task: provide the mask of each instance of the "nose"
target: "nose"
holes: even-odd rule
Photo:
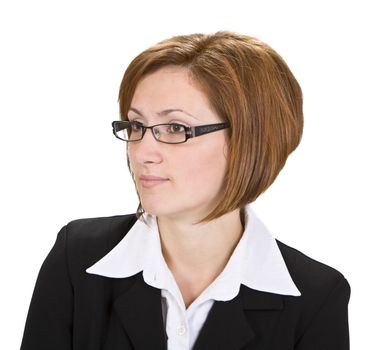
[[[161,149],[162,143],[158,142],[154,137],[152,133],[152,129],[147,129],[142,139],[138,141],[128,143],[129,155],[135,162],[139,164],[148,163],[160,163],[162,160]]]

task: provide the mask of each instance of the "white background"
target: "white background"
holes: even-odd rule
[[[197,32],[211,33],[223,28],[255,36],[272,46],[286,61],[300,83],[304,93],[305,128],[302,141],[271,188],[255,202],[254,209],[278,239],[312,257],[341,271],[349,281],[352,290],[349,308],[351,349],[387,349],[388,313],[388,185],[388,61],[388,14],[383,1],[219,1],[79,1],[12,0],[0,2],[1,52],[0,56],[1,248],[0,327],[2,331],[0,349],[19,349],[26,316],[39,268],[52,246],[61,227],[72,219],[132,213],[137,209],[137,198],[126,163],[125,144],[114,138],[111,129],[111,121],[118,118],[118,88],[125,69],[134,56],[151,45],[173,35]]]

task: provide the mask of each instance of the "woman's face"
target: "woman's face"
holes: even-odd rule
[[[177,220],[198,220],[207,215],[217,202],[223,191],[222,184],[226,175],[227,163],[227,134],[226,129],[192,138],[182,144],[165,144],[155,140],[149,128],[142,140],[128,143],[128,156],[136,187],[141,200],[142,206],[146,212],[161,217],[165,216]],[[188,70],[182,67],[170,66],[161,69],[143,78],[139,83],[136,88],[128,115],[129,120],[137,120],[148,126],[163,123],[177,122],[189,126],[195,126],[223,122],[211,109],[207,97],[189,79]],[[169,179],[153,187],[146,187],[140,180],[141,175],[150,175]],[[182,109],[165,114],[161,111]]]

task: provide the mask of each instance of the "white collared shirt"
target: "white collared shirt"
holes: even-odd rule
[[[241,284],[256,290],[285,295],[300,296],[301,294],[292,280],[275,239],[248,204],[245,208],[245,228],[242,236],[223,271],[193,302],[187,309],[178,286],[162,254],[159,232],[156,217],[150,214],[144,214],[146,224],[138,219],[121,241],[106,255],[85,271],[89,273],[112,278],[124,278],[132,276],[142,271],[144,280],[148,285],[161,289],[161,299],[163,315],[168,339],[168,350],[192,349],[196,339],[215,300],[226,301],[233,299],[239,292]]]

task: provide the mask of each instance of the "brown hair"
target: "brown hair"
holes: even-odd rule
[[[253,201],[271,185],[283,167],[289,155],[298,145],[302,137],[303,123],[302,92],[300,86],[282,57],[266,44],[253,37],[228,31],[220,31],[212,35],[198,34],[175,36],[160,42],[141,53],[132,61],[125,72],[119,91],[119,102],[121,119],[126,120],[136,86],[142,78],[165,66],[172,65],[186,67],[192,77],[208,98],[211,106],[221,119],[230,123],[231,127],[227,129],[229,142],[227,171],[222,198],[212,211],[199,222],[210,221]],[[140,217],[144,211],[140,202],[135,216]]]

